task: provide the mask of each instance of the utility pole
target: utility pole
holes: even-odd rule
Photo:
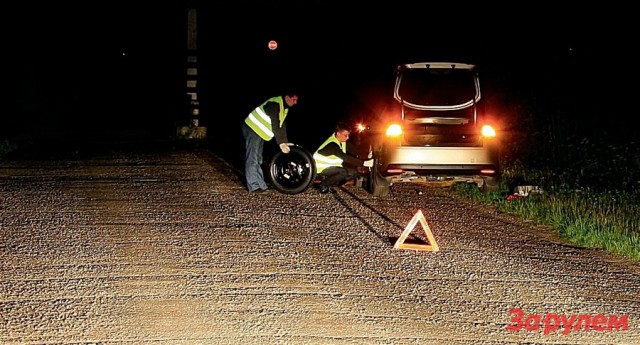
[[[177,137],[184,139],[206,139],[207,131],[206,127],[200,125],[201,120],[200,105],[198,95],[198,60],[197,37],[197,8],[190,7],[187,11],[187,34],[186,79],[186,97],[188,101],[189,121],[188,126],[181,126],[177,128]]]

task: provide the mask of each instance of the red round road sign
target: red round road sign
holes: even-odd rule
[[[277,43],[275,40],[272,40],[268,42],[268,47],[270,50],[274,50],[277,49],[278,44]]]

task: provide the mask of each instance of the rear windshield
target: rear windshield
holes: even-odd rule
[[[474,73],[468,70],[440,69],[404,69],[401,82],[399,89],[399,93],[403,100],[411,103],[428,106],[444,106],[461,104],[473,100],[476,94],[474,79]]]

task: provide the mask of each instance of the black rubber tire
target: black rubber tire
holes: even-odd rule
[[[266,168],[266,175],[272,187],[278,191],[285,194],[297,194],[305,191],[313,182],[316,176],[316,171],[315,162],[311,153],[299,145],[290,146],[290,152],[286,154],[280,151],[276,152],[271,158]]]

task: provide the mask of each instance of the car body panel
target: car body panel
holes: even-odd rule
[[[388,164],[391,165],[401,166],[405,169],[431,169],[440,170],[447,169],[476,170],[485,166],[492,166],[494,161],[490,154],[489,150],[483,147],[423,147],[401,146],[393,149],[388,156]]]

